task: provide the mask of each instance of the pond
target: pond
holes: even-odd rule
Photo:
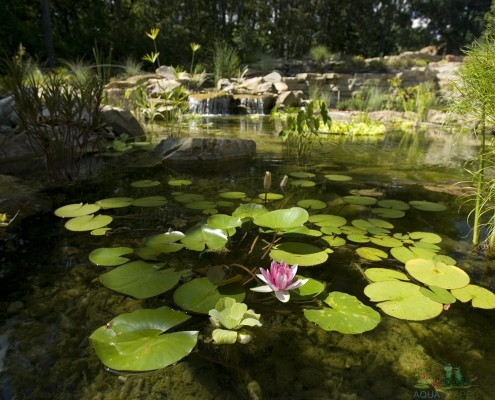
[[[168,168],[148,162],[146,155],[138,160],[125,155],[109,163],[97,178],[64,187],[51,188],[24,196],[30,200],[23,218],[1,242],[2,327],[0,331],[0,396],[5,399],[332,399],[490,398],[494,388],[495,336],[492,332],[494,311],[473,307],[470,302],[456,301],[432,319],[409,321],[386,314],[364,292],[370,281],[364,271],[375,267],[405,272],[404,264],[390,254],[392,247],[384,240],[384,229],[402,239],[415,231],[421,238],[433,233],[441,239],[435,252],[452,258],[469,276],[472,283],[494,291],[494,264],[481,252],[472,252],[466,205],[457,197],[462,191],[458,183],[470,179],[464,168],[466,160],[477,155],[478,142],[469,137],[454,139],[440,130],[405,133],[390,132],[380,137],[324,137],[301,166],[288,157],[271,121],[264,117],[240,117],[211,117],[196,121],[185,134],[196,136],[223,136],[255,139],[258,155],[249,162],[209,168]],[[322,299],[293,298],[284,304],[271,294],[246,291],[244,302],[260,316],[261,327],[252,327],[253,339],[247,344],[214,345],[211,340],[212,328],[207,315],[188,310],[191,318],[175,330],[198,331],[198,344],[188,355],[166,367],[151,372],[131,371],[120,373],[104,368],[89,337],[119,315],[142,309],[157,309],[166,305],[179,311],[173,289],[141,300],[103,286],[98,276],[115,269],[88,260],[94,249],[123,246],[141,250],[150,237],[168,232],[185,232],[216,214],[232,214],[240,205],[252,202],[270,211],[297,207],[310,215],[328,214],[346,219],[345,230],[326,229],[322,237],[306,235],[303,241],[323,247],[326,260],[310,266],[303,255],[297,274],[323,284],[325,293],[346,293],[379,313],[380,323],[373,329],[352,335],[324,329],[304,316],[304,311],[324,306]],[[220,249],[182,250],[157,256],[166,268],[180,272],[180,285],[208,276],[213,267],[233,280],[250,278],[243,266],[259,274],[258,267],[268,268],[271,262],[273,234],[240,227]],[[105,209],[103,214],[112,216],[111,229],[103,235],[70,231],[63,226],[67,220],[54,216],[54,211],[67,204],[96,202],[116,197],[151,198],[160,199],[156,207],[133,205]],[[435,391],[431,386],[417,386],[422,379],[444,381],[448,364],[461,369],[464,385]],[[381,235],[370,242],[371,234],[351,230],[372,220]],[[376,248],[387,254],[378,261],[371,261],[358,250],[363,247]],[[376,212],[376,208],[389,208],[390,204],[406,204],[403,215]],[[267,170],[271,173],[270,200],[265,204],[264,178]],[[278,184],[288,174],[289,182],[283,191]],[[280,241],[299,241],[298,235],[287,237]],[[315,218],[309,228],[319,230]],[[41,210],[35,205],[36,201],[44,204]],[[247,287],[258,286],[252,279]]]

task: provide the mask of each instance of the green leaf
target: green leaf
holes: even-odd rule
[[[113,218],[111,216],[103,215],[92,215],[85,215],[69,219],[65,224],[65,228],[71,231],[90,231],[104,227],[112,222]]]
[[[335,247],[339,247],[345,245],[346,241],[344,238],[337,236],[333,235],[331,236],[322,236],[321,239],[328,243],[329,246]]]
[[[55,210],[54,214],[59,217],[66,218],[72,218],[85,215],[92,214],[100,210],[101,206],[94,204],[87,204],[80,203],[76,204],[71,204],[63,206]]]
[[[117,247],[113,248],[99,248],[92,251],[89,255],[89,260],[95,264],[101,266],[115,266],[120,265],[125,263],[130,260],[125,257],[121,257],[122,255],[127,254],[133,253],[133,249],[128,247]]]
[[[472,306],[477,308],[490,309],[495,309],[495,294],[492,292],[482,287],[475,285],[471,284],[459,289],[454,289],[451,291],[454,296],[462,302],[466,302],[472,299]]]
[[[159,181],[147,179],[145,180],[141,180],[132,182],[131,185],[133,187],[140,188],[144,188],[157,186],[161,184]]]
[[[352,195],[343,197],[344,201],[350,204],[357,205],[364,205],[362,206],[372,205],[376,204],[377,200],[375,198],[367,196],[357,196]]]
[[[299,279],[309,279],[305,284],[298,288],[290,291],[290,296],[291,301],[304,300],[308,300],[314,298],[324,291],[325,286],[322,282],[315,280],[311,278],[306,278],[302,276],[299,275],[295,276]]]
[[[184,194],[179,194],[175,196],[174,197],[175,200],[182,203],[196,202],[204,200],[204,196],[202,194],[188,193],[182,193]]]
[[[364,273],[370,280],[375,282],[382,281],[399,280],[408,281],[409,279],[405,274],[399,271],[394,270],[385,268],[367,268]]]
[[[425,259],[433,259],[437,254],[433,251],[428,249],[424,249],[412,246],[413,247],[408,247],[403,246],[399,247],[391,248],[390,252],[393,257],[404,264],[408,261],[414,259],[420,258]]]
[[[298,171],[292,171],[294,172],[290,172],[289,175],[296,178],[314,178],[315,176],[315,174],[310,172]]]
[[[367,247],[361,247],[357,249],[356,248],[356,253],[361,257],[371,261],[380,261],[384,259],[388,258],[388,254],[385,252],[381,250],[375,248]]]
[[[148,197],[143,197],[135,199],[132,203],[132,205],[142,207],[159,207],[164,205],[168,203],[167,199],[163,196],[150,196]]]
[[[108,198],[97,201],[95,204],[99,205],[100,207],[104,209],[117,208],[121,208],[126,207],[131,205],[134,200],[133,198],[129,197],[115,197],[111,198]]]
[[[242,225],[241,219],[229,215],[223,214],[217,214],[210,216],[207,220],[207,224],[213,228],[227,230],[238,227]]]
[[[227,192],[223,192],[218,195],[221,197],[227,199],[242,199],[246,198],[246,194],[245,192],[235,191],[231,191]]]
[[[179,231],[171,231],[160,234],[154,235],[146,239],[145,244],[146,246],[155,251],[162,253],[170,253],[178,251],[185,247],[183,243],[176,243],[181,240],[185,237],[185,234]]]
[[[202,210],[213,209],[216,207],[216,203],[211,201],[206,200],[203,200],[199,201],[186,202],[186,207],[191,209]]]
[[[284,242],[276,245],[270,252],[270,257],[278,262],[284,261],[290,265],[298,264],[300,266],[312,266],[324,263],[328,258],[328,253],[315,246],[306,243],[294,242]]]
[[[168,181],[168,185],[176,187],[179,186],[188,186],[192,184],[192,181],[187,179],[173,179],[175,180],[170,180]]]
[[[323,329],[329,331],[337,331],[344,334],[357,334],[372,330],[377,326],[380,321],[380,314],[371,308],[363,304],[355,297],[345,293],[339,292],[331,292],[323,301],[332,308],[307,309],[304,312],[305,317],[310,321],[318,325]]]
[[[377,203],[379,207],[405,211],[406,210],[410,209],[410,205],[402,201],[398,200],[395,200],[389,199],[387,200],[382,200]]]
[[[139,299],[149,298],[165,292],[173,288],[178,282],[180,278],[180,274],[171,269],[159,269],[165,264],[149,263],[142,261],[135,261],[122,265],[106,273],[100,275],[99,279],[102,284],[110,289],[114,290]]]
[[[332,174],[328,174],[324,176],[326,177],[325,178],[332,181],[345,181],[352,180],[352,177],[344,175]]]
[[[401,218],[405,216],[405,212],[401,210],[392,209],[388,208],[380,208],[376,207],[378,208],[372,208],[371,211],[374,214],[380,215],[381,217],[386,218]]]
[[[178,332],[168,334],[163,332],[191,318],[180,311],[175,311],[166,306],[155,310],[137,310],[131,313],[122,314],[112,320],[107,324],[99,328],[92,333],[90,338],[98,356],[106,366],[117,371],[149,371],[159,369],[175,363],[189,354],[196,345],[197,341],[198,331]]]
[[[215,229],[206,224],[200,224],[189,229],[181,241],[188,249],[196,251],[203,251],[207,247],[211,249],[218,249],[224,247],[228,241],[228,237],[222,229]]]
[[[444,205],[439,203],[435,203],[426,201],[409,201],[409,204],[413,207],[419,210],[435,212],[442,211],[446,210],[448,208]]]
[[[414,278],[423,283],[430,286],[437,286],[446,289],[456,289],[464,287],[468,285],[470,281],[469,275],[461,269],[453,265],[449,265],[439,261],[423,259],[413,259],[406,262],[405,267],[408,273]]]
[[[322,209],[326,208],[326,203],[320,200],[314,199],[304,199],[306,200],[301,200],[297,202],[297,206],[307,209],[319,210]]]
[[[440,303],[433,301],[422,294],[419,286],[408,282],[404,282],[396,280],[386,281],[375,282],[365,287],[364,291],[365,295],[369,297],[371,301],[380,302],[376,305],[386,313],[396,318],[408,320],[418,321],[430,319],[436,317],[443,311],[443,307]]]
[[[202,314],[208,314],[211,309],[214,309],[218,301],[224,297],[230,297],[234,299],[238,302],[242,302],[245,297],[245,290],[243,286],[237,283],[233,283],[221,286],[214,285],[207,277],[194,279],[182,285],[175,290],[173,297],[175,303],[184,310]]]
[[[308,221],[320,227],[327,226],[339,227],[345,225],[348,221],[343,217],[335,215],[327,214],[316,214],[314,215],[309,216]]]
[[[375,244],[380,246],[392,248],[395,247],[401,247],[403,242],[399,240],[390,236],[376,236],[371,238],[371,242]]]
[[[425,288],[424,287],[420,288],[421,293],[432,300],[444,304],[450,304],[455,303],[456,299],[450,292],[445,289],[435,286],[429,286],[429,289]]]
[[[212,337],[216,344],[234,344],[237,340],[237,332],[232,330],[220,329],[215,329],[212,333]]]
[[[253,221],[256,225],[280,231],[289,230],[303,225],[308,219],[309,215],[307,211],[300,207],[293,207],[289,209],[282,209],[268,212],[256,216]]]
[[[236,208],[232,214],[232,216],[238,218],[242,219],[247,218],[254,218],[257,216],[268,212],[267,208],[260,204],[249,203],[247,204],[243,204]]]

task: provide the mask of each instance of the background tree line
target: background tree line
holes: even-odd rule
[[[72,60],[76,58],[93,59],[92,49],[97,46],[107,52],[111,49],[115,62],[130,56],[139,59],[154,48],[145,34],[152,28],[161,28],[156,41],[162,64],[187,66],[191,58],[190,42],[201,44],[201,49],[196,56],[196,61],[206,66],[219,41],[235,47],[243,62],[253,62],[265,54],[277,58],[304,58],[315,45],[327,46],[328,52],[369,57],[396,54],[408,50],[416,50],[429,45],[437,45],[443,53],[458,54],[484,31],[486,24],[493,24],[495,12],[490,0],[241,0],[39,0],[2,0],[0,4],[0,35],[3,51],[12,55],[21,42],[29,54],[49,65],[60,59]]]

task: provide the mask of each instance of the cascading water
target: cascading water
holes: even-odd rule
[[[245,111],[246,114],[253,115],[264,115],[264,98],[260,96],[251,96],[249,97],[239,97],[240,105]]]
[[[220,95],[208,95],[202,94],[200,95],[191,95],[189,98],[189,107],[190,113],[208,116],[217,115],[264,115],[266,104],[263,96],[243,95]]]

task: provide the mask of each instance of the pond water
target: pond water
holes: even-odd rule
[[[471,252],[470,230],[466,220],[469,209],[457,199],[461,189],[454,184],[470,178],[463,168],[467,159],[476,155],[478,143],[470,138],[455,140],[441,130],[410,133],[388,133],[381,137],[324,137],[321,145],[316,142],[310,155],[301,166],[288,157],[271,121],[264,117],[209,118],[196,121],[184,135],[251,138],[257,142],[257,157],[249,162],[209,168],[168,168],[125,156],[113,161],[96,178],[63,188],[52,188],[26,195],[31,205],[21,221],[10,228],[12,235],[2,239],[0,285],[3,323],[0,332],[0,396],[4,399],[298,399],[390,399],[435,398],[491,399],[495,382],[494,311],[478,309],[458,301],[434,319],[412,323],[381,313],[381,323],[371,331],[353,335],[324,330],[303,317],[304,304],[277,302],[269,295],[248,293],[245,302],[262,316],[263,327],[250,345],[203,345],[175,364],[150,373],[115,374],[105,370],[89,339],[92,332],[120,314],[143,308],[156,308],[165,305],[177,308],[170,292],[140,301],[105,288],[97,277],[111,268],[93,265],[87,257],[95,248],[122,246],[137,248],[151,235],[172,229],[184,231],[215,211],[189,208],[174,199],[178,192],[200,194],[208,200],[218,201],[219,192],[244,191],[249,199],[260,199],[265,171],[271,171],[273,184],[270,190],[281,194],[278,184],[285,174],[290,176],[284,199],[267,205],[269,209],[294,206],[301,200],[316,199],[325,203],[325,209],[308,211],[344,216],[347,220],[377,218],[370,207],[342,203],[342,197],[353,195],[404,201],[426,201],[446,205],[445,211],[433,212],[410,208],[404,218],[389,218],[394,233],[431,232],[441,235],[440,253],[450,256],[469,274],[472,283],[495,290],[494,265],[482,252]],[[359,245],[348,241],[345,245],[334,247],[323,264],[298,269],[300,274],[325,283],[327,292],[342,291],[379,310],[362,292],[368,282],[362,272],[368,268],[384,266],[399,269],[401,264],[391,257],[379,262],[367,261],[355,253]],[[68,231],[53,211],[61,206],[74,203],[89,203],[116,196],[140,197],[162,195],[168,203],[160,207],[129,207],[107,211],[115,218],[106,237]],[[250,252],[251,243],[239,241],[227,252],[201,252],[184,250],[164,258],[171,268],[196,271],[209,266],[238,264],[268,268],[271,259],[260,250]],[[436,392],[414,387],[423,374],[442,381],[446,364],[460,367],[465,377],[477,376],[478,386]],[[190,323],[206,339],[207,317],[195,315]],[[313,174],[311,186],[293,186],[301,172]],[[161,184],[147,188],[134,188],[130,183],[148,178]],[[233,207],[222,203],[216,211],[229,213],[242,201],[233,199]],[[191,186],[171,187],[169,180],[190,180]],[[352,179],[344,181],[327,179],[328,175],[348,176]]]

